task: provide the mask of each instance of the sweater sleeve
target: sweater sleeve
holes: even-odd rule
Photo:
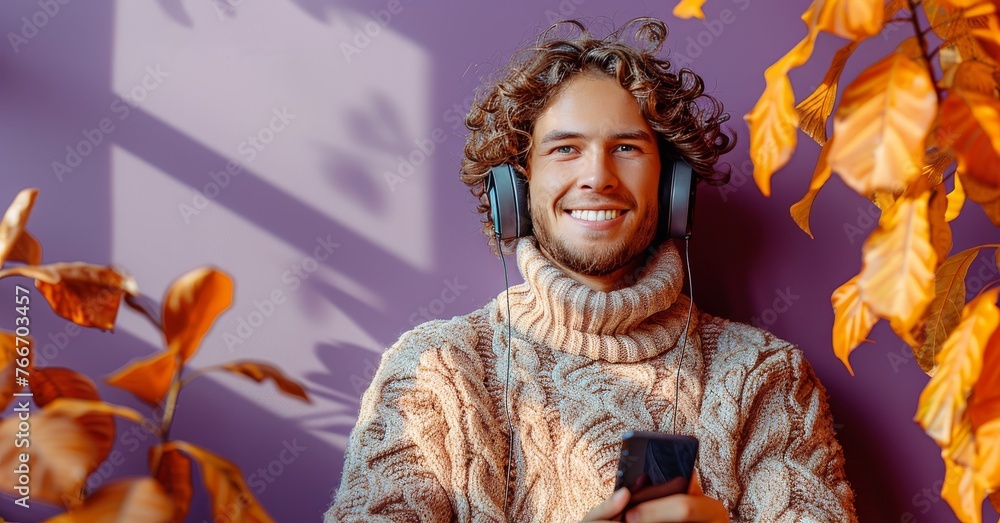
[[[444,426],[445,422],[439,418],[440,409],[434,405],[433,396],[425,391],[418,373],[421,349],[420,337],[411,330],[385,352],[371,384],[362,397],[358,421],[350,434],[340,486],[334,493],[335,499],[325,515],[324,522],[411,522],[432,523],[452,521],[452,512],[448,495],[431,463],[432,459],[416,442],[428,425]]]
[[[799,349],[786,346],[766,356],[748,373],[744,398],[753,402],[746,406],[750,413],[743,427],[742,448],[738,462],[742,494],[735,508],[734,521],[775,522],[856,522],[852,491],[844,473],[844,461],[842,449],[836,439],[825,391]]]

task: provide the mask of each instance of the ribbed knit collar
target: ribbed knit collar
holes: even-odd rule
[[[569,277],[540,251],[533,236],[520,240],[517,249],[517,261],[525,282],[498,296],[498,311],[501,321],[506,321],[506,297],[509,293],[513,329],[540,343],[567,353],[610,362],[637,362],[656,356],[676,345],[687,318],[689,299],[680,293],[683,282],[683,265],[673,242],[663,242],[638,270],[633,285],[609,292],[595,291]],[[695,309],[689,330],[693,333],[697,325],[697,313]]]

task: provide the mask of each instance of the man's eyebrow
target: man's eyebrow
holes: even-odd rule
[[[573,131],[553,130],[543,136],[539,143],[542,144],[570,139],[577,139],[586,138],[583,133]],[[645,131],[641,129],[635,129],[637,130],[625,131],[613,134],[611,138],[617,140],[637,140],[653,142],[653,138]]]

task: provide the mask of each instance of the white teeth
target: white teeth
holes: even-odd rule
[[[616,218],[621,214],[620,210],[613,209],[611,210],[572,210],[570,214],[572,217],[588,221],[598,221],[611,220]]]

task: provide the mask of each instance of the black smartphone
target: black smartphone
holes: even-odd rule
[[[698,440],[690,436],[665,434],[656,432],[628,431],[623,437],[621,454],[615,487],[615,491],[624,486],[629,489],[631,496],[625,511],[642,502],[674,494],[687,492],[691,481],[698,450]]]

